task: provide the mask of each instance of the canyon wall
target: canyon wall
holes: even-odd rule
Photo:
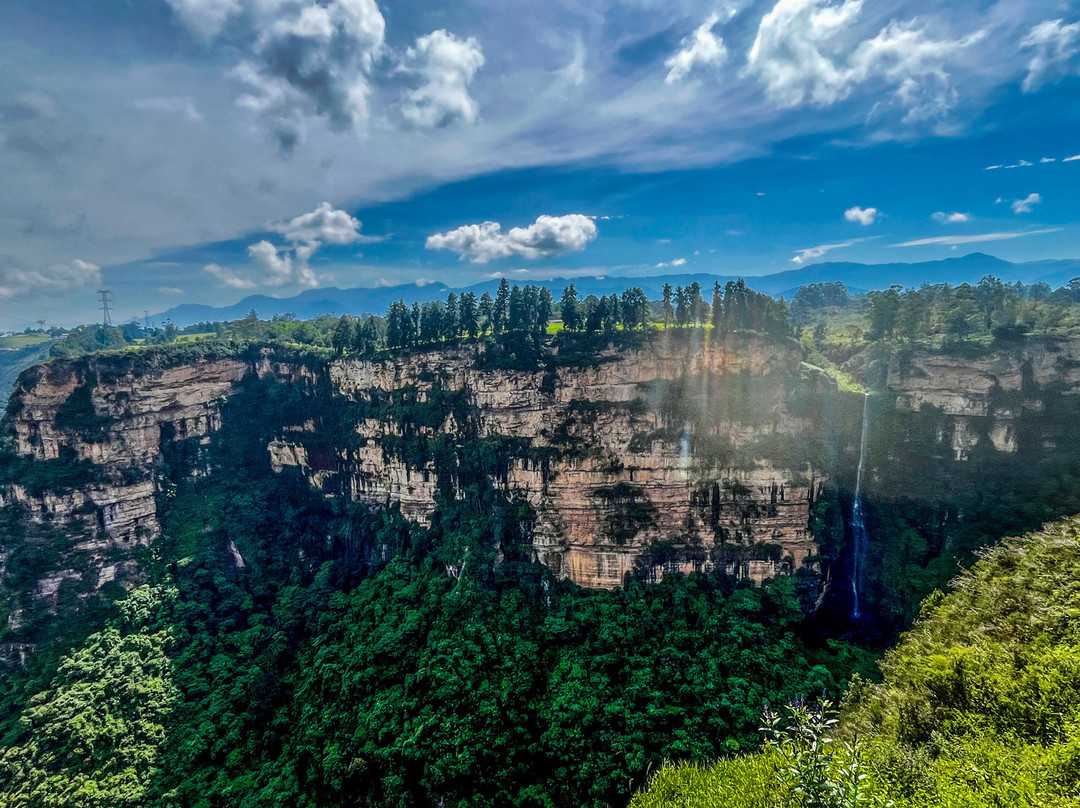
[[[1080,403],[1075,398],[1080,392],[1080,338],[1039,337],[1026,339],[1012,346],[967,356],[919,352],[896,352],[888,363],[887,387],[899,412],[931,413],[939,417],[938,441],[958,461],[969,460],[973,451],[992,448],[996,452],[1014,454],[1020,449],[1020,432],[1023,422],[1052,428],[1058,420],[1057,414],[1070,421],[1068,413],[1047,413],[1047,407],[1072,410]],[[1048,433],[1041,442],[1044,449],[1056,449],[1054,438]]]
[[[810,507],[823,481],[819,450],[793,454],[783,447],[812,444],[821,433],[820,402],[837,394],[825,376],[801,367],[797,345],[749,338],[705,345],[686,334],[644,340],[637,348],[555,356],[545,369],[530,371],[501,367],[477,345],[399,354],[382,360],[293,361],[274,349],[225,350],[192,357],[173,351],[94,356],[36,366],[20,376],[4,421],[5,457],[0,459],[0,568],[2,619],[9,631],[29,633],[37,616],[63,612],[108,587],[129,587],[141,579],[138,558],[160,533],[159,499],[170,484],[165,460],[170,443],[189,446],[187,476],[212,468],[215,435],[226,417],[245,417],[245,379],[269,379],[298,392],[300,404],[274,428],[266,452],[276,471],[295,466],[319,491],[380,507],[396,503],[406,517],[425,524],[440,493],[452,496],[463,470],[440,466],[431,455],[433,445],[461,453],[473,446],[489,448],[500,458],[489,474],[497,485],[532,504],[531,553],[558,575],[590,587],[615,587],[632,570],[657,578],[669,571],[718,568],[757,581],[791,572],[815,552],[808,526]],[[801,391],[819,403],[796,412],[788,403]],[[8,643],[8,659],[27,651]]]
[[[57,612],[109,587],[128,587],[140,579],[139,557],[160,533],[160,499],[176,471],[165,462],[170,444],[188,446],[186,476],[212,468],[216,435],[224,419],[245,417],[246,380],[258,378],[296,393],[296,404],[267,428],[266,456],[274,470],[296,469],[321,493],[381,507],[396,504],[407,518],[426,524],[439,496],[456,497],[467,483],[462,457],[474,450],[485,457],[487,479],[531,504],[530,552],[556,574],[588,587],[616,587],[630,571],[655,579],[673,571],[720,569],[755,582],[794,571],[818,551],[809,527],[814,503],[826,479],[845,484],[856,463],[861,397],[840,392],[824,373],[803,364],[797,344],[749,336],[709,343],[690,330],[652,336],[618,350],[561,350],[540,370],[525,370],[477,345],[401,353],[376,361],[349,358],[318,362],[272,348],[223,349],[193,356],[173,351],[94,356],[36,366],[20,376],[4,421],[0,463],[0,621],[17,634],[41,614]],[[1032,338],[966,355],[896,350],[881,360],[867,477],[869,495],[931,499],[959,486],[974,487],[988,470],[1006,467],[1016,479],[1036,463],[1056,474],[1073,462],[1080,377],[1080,339]],[[25,652],[17,644],[5,646],[9,658]]]
[[[371,503],[398,502],[407,517],[425,524],[450,470],[441,470],[433,458],[417,464],[393,449],[412,431],[420,438],[517,444],[498,480],[509,491],[524,496],[536,514],[531,546],[537,558],[559,575],[589,587],[615,587],[636,567],[648,566],[655,577],[667,571],[720,568],[758,581],[794,570],[815,552],[808,526],[811,504],[822,481],[822,470],[805,460],[787,465],[753,455],[759,441],[815,435],[821,428],[812,418],[792,413],[784,404],[793,379],[823,395],[836,395],[825,378],[801,369],[797,345],[752,339],[736,343],[700,344],[660,337],[636,349],[601,353],[582,363],[558,364],[540,372],[484,368],[473,347],[404,355],[385,361],[340,360],[330,365],[329,378],[337,396],[370,411],[407,390],[419,406],[449,399],[460,402],[418,427],[398,418],[361,416],[355,420],[356,446],[316,459],[304,443],[311,432],[298,425],[269,447],[275,467],[299,466],[316,486]],[[744,414],[723,403],[741,397]]]

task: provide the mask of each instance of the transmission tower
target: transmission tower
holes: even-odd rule
[[[103,289],[105,290],[97,290],[97,293],[101,296],[102,304],[101,308],[103,312],[103,325],[108,326],[112,326],[112,319],[109,306],[110,302],[111,290]]]

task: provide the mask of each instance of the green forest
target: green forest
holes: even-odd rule
[[[330,806],[605,808],[679,806],[1080,806],[1080,522],[1080,447],[1073,400],[1062,386],[1025,384],[1042,408],[1017,416],[1020,450],[1007,456],[978,449],[962,462],[938,447],[944,418],[940,410],[900,411],[887,385],[889,368],[907,367],[916,355],[974,358],[1080,335],[1080,283],[1056,290],[986,279],[978,286],[898,288],[856,297],[836,283],[804,287],[788,302],[759,294],[742,282],[671,289],[652,302],[638,288],[601,298],[503,282],[495,296],[454,295],[423,306],[394,302],[385,316],[258,319],[138,331],[86,325],[51,346],[56,359],[94,355],[102,368],[146,369],[213,356],[251,356],[272,345],[316,374],[337,357],[380,359],[457,344],[477,344],[482,365],[534,371],[634,347],[664,331],[686,340],[750,334],[801,349],[804,374],[826,374],[843,393],[827,417],[859,424],[863,391],[874,428],[867,443],[865,619],[852,620],[846,594],[856,447],[822,449],[835,473],[810,512],[817,566],[758,585],[719,573],[628,577],[612,591],[577,588],[534,561],[529,544],[530,506],[497,483],[509,449],[495,440],[438,443],[439,461],[453,465],[457,486],[440,489],[429,527],[407,521],[393,503],[373,508],[316,490],[296,471],[273,472],[266,445],[301,413],[348,433],[337,403],[252,374],[222,409],[222,427],[204,444],[195,439],[170,442],[154,479],[162,536],[138,553],[145,580],[131,591],[105,586],[99,599],[68,596],[65,620],[38,616],[19,635],[34,652],[0,675],[0,804],[2,808]],[[2,591],[18,591],[50,564],[48,537],[30,536],[17,505],[1,511]],[[94,465],[68,457],[37,463],[13,455],[7,434],[0,448],[0,488],[18,482],[33,491],[93,484]],[[439,424],[461,404],[450,395],[420,405],[414,400],[359,401],[357,410],[376,418],[389,408]],[[108,428],[86,384],[61,407],[59,426],[89,433]],[[1019,399],[996,390],[994,407],[1013,408]],[[399,451],[435,451],[402,438]]]

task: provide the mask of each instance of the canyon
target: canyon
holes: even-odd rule
[[[688,330],[643,336],[631,345],[576,352],[565,346],[540,369],[520,369],[487,354],[482,344],[465,344],[366,359],[316,360],[273,346],[186,353],[164,350],[56,361],[26,370],[15,387],[4,422],[7,475],[0,484],[0,511],[7,527],[0,553],[6,632],[16,637],[39,612],[55,613],[106,587],[129,587],[140,580],[139,558],[160,534],[160,500],[172,474],[199,475],[213,470],[214,440],[225,419],[242,416],[248,380],[260,379],[296,392],[296,404],[282,412],[264,449],[274,473],[301,473],[316,492],[380,507],[397,507],[412,522],[427,524],[440,497],[461,496],[463,471],[455,457],[475,446],[491,451],[490,481],[531,507],[528,552],[557,576],[589,588],[615,588],[631,573],[655,580],[673,572],[716,569],[757,582],[818,564],[812,525],[815,503],[827,485],[851,487],[858,455],[863,395],[840,392],[830,375],[804,363],[797,343],[744,334],[714,342]],[[870,495],[905,495],[904,453],[937,452],[945,463],[976,463],[1025,450],[1063,451],[1062,413],[1075,413],[1080,384],[1080,340],[1033,338],[968,357],[926,352],[899,352],[866,365],[866,376],[878,375],[876,417],[891,422],[873,442],[865,486]],[[11,584],[15,546],[36,548],[40,559]],[[185,469],[165,468],[170,446],[189,446]],[[8,658],[25,652],[14,642],[5,647]]]

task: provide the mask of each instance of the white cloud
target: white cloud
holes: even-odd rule
[[[177,287],[162,286],[164,287],[158,287],[158,292],[162,294],[173,295],[181,295],[185,294],[185,290]]]
[[[486,263],[491,260],[515,255],[530,259],[547,258],[583,249],[599,235],[596,225],[589,217],[578,213],[560,216],[540,215],[534,224],[524,228],[516,227],[503,234],[499,223],[489,221],[478,225],[466,225],[449,232],[428,236],[425,245],[427,249],[448,249],[473,263]]]
[[[995,170],[1000,169],[1004,167],[1003,164],[996,164],[998,165],[994,165],[988,166],[984,169],[986,170]]]
[[[657,264],[655,268],[681,267],[686,264],[686,258],[677,258],[670,262],[661,262]]]
[[[34,295],[38,293],[56,293],[92,285],[100,285],[101,279],[100,266],[78,259],[66,264],[54,264],[46,268],[28,269],[10,264],[8,261],[0,261],[0,298],[10,298]]]
[[[970,214],[958,212],[949,213],[943,212],[935,212],[931,217],[936,221],[943,224],[962,223],[968,222],[971,218]]]
[[[1006,240],[1035,235],[1051,233],[1060,231],[1060,227],[1036,230],[995,232],[975,235],[953,236],[944,236],[920,239],[889,245],[893,247],[911,247],[933,245],[959,245]]]
[[[846,0],[838,4],[828,0],[780,0],[762,19],[742,74],[755,77],[763,84],[768,98],[783,107],[792,107],[806,103],[824,107],[845,99],[859,85],[877,79],[894,86],[895,101],[907,110],[906,121],[942,116],[957,100],[944,65],[964,49],[985,37],[982,30],[960,40],[933,40],[915,20],[890,22],[874,37],[849,48],[850,32],[864,6],[864,0]]]
[[[243,23],[229,46],[239,46],[244,57],[230,75],[247,86],[248,90],[236,103],[258,114],[283,152],[291,152],[304,137],[306,117],[324,117],[332,130],[363,130],[368,118],[369,76],[374,60],[384,46],[385,22],[375,0],[343,0],[288,2],[281,0],[168,0],[181,21],[196,34],[209,40],[220,33],[231,17]]]
[[[1079,154],[1064,158],[1063,162],[1067,162],[1080,161],[1080,154]]]
[[[292,242],[315,243],[325,243],[342,245],[371,239],[360,234],[361,222],[343,210],[335,209],[327,202],[323,202],[312,212],[300,215],[286,222],[271,225],[270,229],[283,235]]]
[[[438,30],[418,38],[415,45],[407,50],[405,71],[419,75],[423,78],[423,85],[403,93],[402,114],[413,125],[426,128],[440,128],[456,122],[472,123],[478,118],[478,106],[469,93],[469,85],[476,73],[486,62],[479,44],[473,37],[462,40],[444,30]]]
[[[245,278],[230,270],[217,264],[212,263],[204,266],[204,271],[215,277],[224,285],[233,289],[244,290],[256,288],[257,284],[252,280]]]
[[[198,122],[204,119],[197,107],[193,98],[187,97],[172,96],[165,97],[138,98],[131,103],[136,110],[168,113],[181,115],[191,121]]]
[[[720,15],[714,12],[690,35],[682,39],[679,50],[664,62],[669,69],[664,83],[672,84],[683,80],[697,67],[718,67],[726,61],[728,54],[727,49],[722,38],[711,31],[720,20]]]
[[[1044,157],[1040,159],[1040,163],[1051,163],[1056,161],[1056,158]]]
[[[843,242],[821,245],[796,251],[796,255],[791,260],[798,265],[802,265],[814,259],[822,257],[827,253],[836,249],[849,247],[869,239],[859,238]]]
[[[872,225],[881,213],[874,207],[864,208],[857,206],[845,210],[844,217],[848,222],[858,223],[864,226]]]
[[[265,239],[247,247],[247,252],[264,270],[262,278],[256,281],[215,264],[207,265],[204,269],[232,289],[250,289],[258,286],[279,287],[293,285],[310,288],[318,286],[322,280],[310,267],[310,258],[325,244],[343,245],[359,242],[377,241],[382,239],[362,235],[360,221],[343,210],[336,209],[326,202],[318,205],[314,211],[297,216],[289,220],[269,225],[268,229],[281,234],[291,243],[291,247],[279,247]]]
[[[1035,205],[1041,204],[1043,200],[1040,194],[1036,193],[1031,193],[1024,199],[1019,199],[1014,201],[1011,206],[1014,213],[1021,214],[1030,213]]]
[[[1046,21],[1032,27],[1021,43],[1022,48],[1035,49],[1035,54],[1027,65],[1027,74],[1022,85],[1024,92],[1033,91],[1047,81],[1049,76],[1063,75],[1069,71],[1069,64],[1080,50],[1080,22],[1065,25],[1062,19]]]
[[[168,4],[172,7],[179,18],[188,28],[203,38],[209,39],[217,35],[224,26],[228,18],[238,13],[241,9],[241,0],[167,0]]]
[[[266,271],[261,283],[266,286],[276,287],[296,284],[303,287],[312,288],[319,285],[319,279],[307,263],[318,245],[301,245],[294,248],[292,256],[287,249],[275,247],[271,242],[264,240],[248,247],[248,254],[262,265]]]

